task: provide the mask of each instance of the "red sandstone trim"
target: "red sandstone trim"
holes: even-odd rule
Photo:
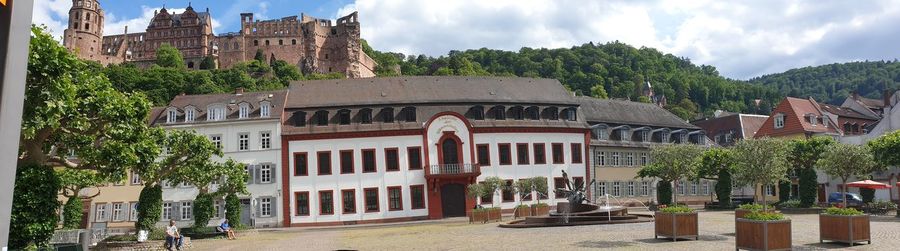
[[[302,223],[295,223],[290,225],[290,227],[309,227],[332,226],[352,225],[361,224],[372,224],[391,223],[412,221],[427,220],[429,216],[416,216],[414,217],[404,217],[396,218],[376,219],[369,220],[351,221],[342,221],[324,222]]]

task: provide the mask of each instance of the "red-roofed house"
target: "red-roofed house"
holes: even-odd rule
[[[773,110],[772,114],[764,123],[755,136],[757,138],[768,137],[791,138],[806,138],[816,136],[830,136],[834,137],[842,135],[842,131],[838,130],[836,118],[830,117],[828,113],[823,110],[819,103],[812,98],[806,99],[787,97]]]

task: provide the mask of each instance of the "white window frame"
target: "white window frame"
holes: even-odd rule
[[[272,199],[270,198],[261,198],[260,201],[260,216],[263,217],[271,217],[272,215]]]
[[[217,218],[222,218],[221,210],[223,205],[221,200],[215,200],[214,203],[214,211],[213,218],[219,219]]]
[[[210,139],[218,149],[222,150],[222,135],[210,135]]]
[[[684,181],[679,181],[676,186],[677,192],[680,195],[685,195],[685,186]]]
[[[187,122],[193,122],[195,119],[196,109],[192,107],[189,107],[185,109],[185,117],[184,121]]]
[[[627,133],[631,130],[627,129],[621,129],[619,130],[620,136],[620,141],[630,141],[629,133]]]
[[[245,151],[249,150],[249,133],[239,133],[238,136],[239,141],[238,144],[238,150],[241,151]]]
[[[598,187],[598,195],[603,196],[605,196],[607,193],[607,182],[605,181],[600,181]]]
[[[642,152],[640,155],[640,166],[646,166],[648,163],[649,165],[649,154],[645,152]]]
[[[262,131],[264,132],[260,132],[260,149],[271,149],[271,132],[269,131]]]
[[[245,103],[241,103],[239,106],[239,119],[245,119],[249,117],[249,111],[250,109],[249,104]]]
[[[112,216],[112,221],[113,221],[117,222],[124,221],[124,214],[125,210],[124,205],[123,203],[113,203]]]
[[[598,139],[601,140],[607,140],[609,137],[607,132],[607,128],[599,128],[597,133],[598,135]]]
[[[207,108],[207,120],[210,121],[220,121],[225,119],[225,106],[221,105],[212,105]]]
[[[625,165],[628,166],[634,166],[634,156],[632,152],[626,152],[625,155]]]
[[[628,197],[633,197],[635,194],[635,182],[633,181],[629,181],[627,182],[626,195]]]
[[[612,182],[612,193],[611,195],[615,197],[620,197],[621,195],[621,182],[617,181],[613,181],[615,182]]]
[[[130,221],[134,222],[138,220],[138,208],[137,210],[138,203],[136,202],[131,202],[129,205],[130,214],[129,215],[129,221]]]
[[[273,167],[272,169],[272,164],[264,163],[259,166],[260,170],[260,182],[268,184],[268,183],[272,183],[272,177],[273,177],[272,173]]]
[[[598,155],[598,162],[599,166],[605,166],[608,164],[607,161],[606,156],[607,152],[599,152]]]
[[[164,202],[162,206],[162,216],[161,220],[173,220],[172,213],[173,206],[171,202]]]
[[[268,102],[261,102],[260,105],[260,117],[262,117],[266,118],[271,116],[271,104]]]
[[[641,183],[640,196],[649,196],[649,181],[642,181]]]
[[[785,115],[781,113],[778,113],[774,118],[774,128],[779,129],[784,128],[785,120]]]
[[[141,181],[140,175],[133,171],[131,171],[131,185],[138,185],[142,184],[142,179]]]
[[[620,164],[620,153],[618,152],[612,152],[612,161],[611,166],[619,166]]]
[[[180,220],[184,221],[187,220],[191,220],[193,219],[192,210],[192,202],[188,201],[184,201],[186,202],[180,202],[180,208],[179,206],[180,212]]]
[[[641,130],[641,141],[644,142],[648,142],[650,138],[649,135],[649,130],[644,129],[646,130]]]
[[[693,195],[697,195],[698,193],[698,182],[690,182],[691,185],[690,190],[690,194]]]
[[[103,203],[105,204],[96,204],[95,213],[95,222],[103,222],[107,221],[107,204]]]
[[[177,122],[177,110],[171,108],[167,110],[167,118],[166,123],[173,123]]]
[[[710,194],[709,183],[707,180],[702,180],[701,183],[701,193],[704,195],[708,195]]]

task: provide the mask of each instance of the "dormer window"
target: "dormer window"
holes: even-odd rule
[[[567,120],[568,121],[576,121],[577,119],[576,111],[575,108],[566,108],[563,112],[563,119]]]
[[[812,126],[816,126],[818,124],[818,120],[816,116],[813,114],[807,114],[806,116],[807,120]]]
[[[517,106],[510,108],[510,113],[511,117],[515,120],[524,120],[523,108],[520,106]]]
[[[525,109],[525,115],[527,119],[532,120],[540,120],[539,109],[537,106],[533,106]]]
[[[225,119],[225,107],[222,105],[215,105],[217,106],[212,106],[207,109],[207,120],[210,121],[220,121]]]
[[[249,117],[249,111],[250,109],[249,104],[245,103],[241,103],[239,106],[239,117],[240,119],[244,119]]]
[[[780,113],[774,117],[774,128],[779,129],[784,127],[785,119],[785,115]]]
[[[406,107],[401,110],[401,114],[402,119],[406,122],[415,122],[416,120],[416,108],[414,107]]]
[[[559,118],[558,108],[556,107],[547,107],[549,108],[545,108],[544,112],[549,120],[558,120]]]
[[[383,108],[381,113],[382,121],[385,123],[393,123],[394,121],[394,117],[393,108]]]
[[[597,138],[600,140],[608,140],[609,136],[607,128],[603,127],[596,129]]]
[[[484,120],[484,108],[481,106],[475,106],[471,108],[470,107],[467,117],[474,120]]]
[[[687,132],[683,132],[685,133],[681,133],[680,138],[680,143],[683,144],[689,143],[689,136]]]
[[[260,117],[270,117],[271,115],[271,104],[268,102],[261,102],[260,105]]]
[[[177,110],[170,108],[171,109],[167,110],[167,123],[173,123],[177,122]]]
[[[619,132],[620,141],[629,141],[630,139],[629,134],[629,130],[627,129],[620,129]]]
[[[358,112],[359,120],[361,124],[371,124],[372,122],[372,110],[367,108],[363,108],[365,109],[362,109]]]
[[[641,142],[649,142],[650,140],[650,131],[648,130],[641,130],[640,133],[640,138]]]
[[[661,143],[669,143],[670,135],[670,133],[668,132],[661,132],[660,135]]]
[[[492,116],[494,120],[504,120],[506,119],[505,108],[504,106],[495,106],[493,109]]]
[[[349,125],[351,121],[351,115],[350,110],[343,109],[343,110],[338,111],[337,117],[338,115],[338,121],[340,125]]]
[[[196,110],[194,107],[189,107],[185,109],[185,116],[184,121],[187,122],[192,122],[195,120],[195,116]]]
[[[328,124],[328,111],[317,111],[314,116],[314,120],[317,126],[327,126]]]

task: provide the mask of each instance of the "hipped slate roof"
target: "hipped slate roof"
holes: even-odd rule
[[[608,123],[651,126],[680,128],[691,129],[699,129],[699,127],[688,123],[675,115],[660,107],[652,104],[619,100],[603,99],[599,99],[588,97],[578,97],[574,98],[579,102],[586,120],[591,123]]]
[[[288,98],[286,108],[303,108],[371,105],[392,105],[438,103],[503,103],[577,105],[570,94],[557,80],[547,79],[496,77],[469,77],[461,76],[423,77],[402,77],[326,80],[293,82],[290,87],[291,94]]]
[[[251,92],[244,92],[240,94],[232,93],[197,95],[180,95],[175,97],[163,110],[171,107],[177,108],[181,114],[187,106],[194,106],[197,110],[195,122],[205,122],[207,114],[207,107],[211,105],[217,104],[226,106],[226,120],[230,119],[237,116],[238,108],[238,104],[245,102],[250,104],[250,118],[246,120],[259,119],[280,119],[283,112],[283,105],[288,92],[287,90],[279,90],[277,91]],[[261,101],[269,101],[273,106],[270,110],[270,116],[265,118],[259,118],[259,105]],[[150,114],[155,116],[153,120],[156,123],[165,123],[167,114],[161,110],[157,111],[153,110],[159,114]],[[181,123],[183,118],[179,118],[179,123]]]

